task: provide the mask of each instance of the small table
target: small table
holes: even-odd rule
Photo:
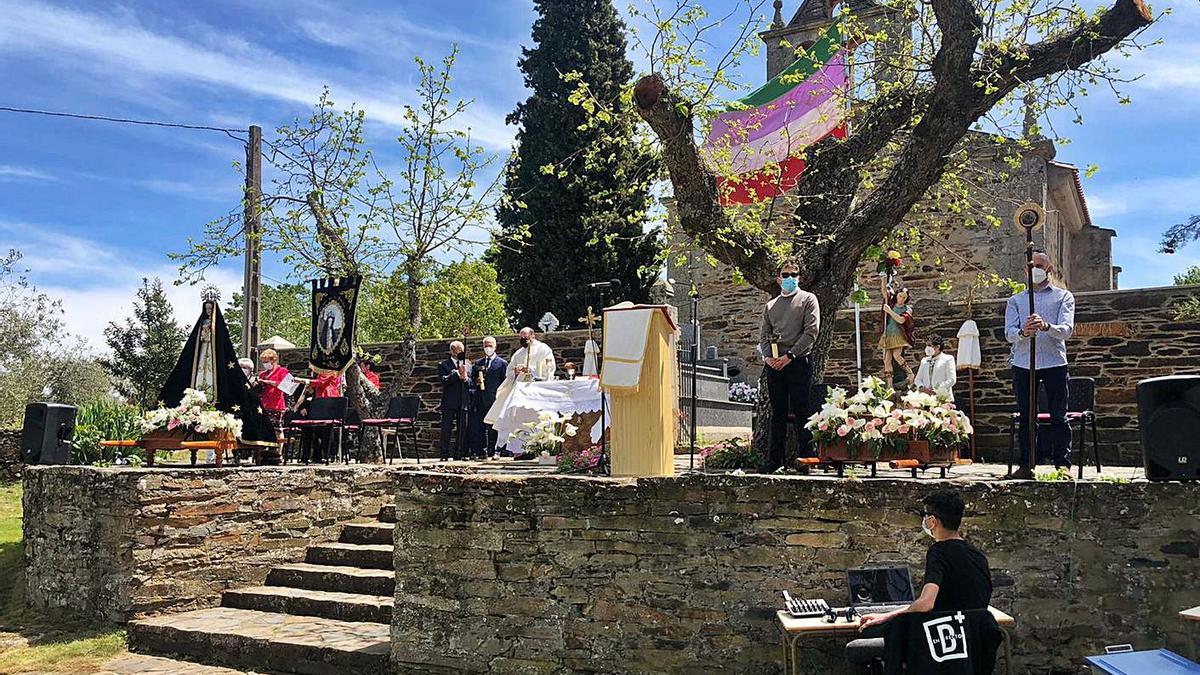
[[[834,623],[827,623],[823,617],[801,618],[794,618],[785,611],[781,610],[776,613],[784,654],[784,670],[793,675],[798,675],[799,669],[796,648],[798,640],[803,637],[811,638],[822,637],[845,637],[857,634],[860,620],[856,617],[851,623],[841,620]],[[1003,644],[1005,664],[1005,672],[1011,675],[1012,669],[1011,638],[1008,628],[1015,625],[1015,618],[989,605],[988,609],[1001,629],[1004,639]]]

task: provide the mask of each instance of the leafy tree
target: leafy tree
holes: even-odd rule
[[[626,84],[634,73],[627,57],[623,23],[609,0],[582,2],[575,0],[534,0],[539,16],[533,26],[534,49],[524,49],[519,64],[531,95],[508,116],[508,123],[518,125],[518,149],[505,169],[505,197],[498,211],[499,231],[489,255],[506,290],[509,311],[520,324],[534,325],[546,310],[565,321],[574,321],[595,298],[586,283],[618,278],[621,298],[644,303],[659,272],[662,252],[657,228],[644,233],[647,211],[652,201],[650,185],[658,176],[654,151],[635,132],[636,120],[627,107],[597,107],[589,100],[573,98],[581,85],[602,102],[615,102],[628,95]]]
[[[468,231],[485,223],[494,207],[492,199],[499,185],[497,176],[488,183],[480,183],[494,160],[471,136],[469,131],[457,128],[472,101],[452,98],[451,75],[459,51],[456,44],[439,68],[417,56],[414,60],[420,75],[418,87],[419,107],[405,105],[404,116],[407,123],[397,139],[404,156],[397,178],[391,179],[379,172],[378,196],[381,206],[373,214],[391,230],[393,244],[382,246],[396,266],[391,281],[402,280],[407,303],[407,330],[403,338],[405,359],[400,370],[406,377],[416,363],[415,341],[424,331],[423,287],[429,282],[430,271],[438,267],[433,255],[450,251],[464,252],[463,245],[470,243]]]
[[[263,284],[260,291],[260,334],[263,339],[278,335],[299,346],[307,346],[311,331],[311,290],[305,283],[285,284],[276,285]],[[232,338],[239,351],[242,332],[243,308],[243,294],[235,291],[224,315]]]
[[[680,0],[676,10],[650,17],[659,28],[650,61],[653,72],[636,82],[633,107],[658,138],[669,172],[681,230],[717,260],[733,267],[748,282],[771,296],[779,290],[775,282],[778,261],[786,254],[800,258],[801,286],[818,295],[824,319],[816,350],[816,374],[821,375],[832,335],[834,313],[851,290],[858,264],[867,250],[893,232],[917,202],[930,192],[949,211],[961,210],[972,177],[964,168],[963,139],[1004,144],[1010,140],[971,132],[982,120],[1001,130],[1025,109],[1035,115],[1070,102],[1089,81],[1117,82],[1116,71],[1104,61],[1105,52],[1137,45],[1127,39],[1150,23],[1151,15],[1141,0],[1118,0],[1111,8],[1092,13],[1068,2],[1009,3],[932,0],[929,4],[898,0],[882,4],[904,31],[867,22],[846,8],[841,21],[860,67],[845,104],[852,131],[844,141],[832,136],[804,150],[807,166],[794,191],[795,198],[777,205],[770,199],[764,209],[786,209],[786,223],[778,232],[762,225],[772,214],[762,210],[721,208],[716,178],[734,179],[727,158],[718,158],[716,171],[702,160],[696,137],[716,103],[714,84],[723,83],[733,48],[712,67],[700,55],[711,22],[699,6]]]
[[[1175,285],[1193,285],[1200,284],[1200,266],[1194,266],[1196,265],[1190,267],[1182,273],[1175,276],[1174,281]]]
[[[1037,122],[1053,109],[1067,107],[1093,83],[1116,88],[1121,80],[1104,55],[1142,47],[1134,38],[1153,18],[1143,0],[1117,0],[1113,6],[1090,12],[1071,0],[1016,2],[956,0],[886,0],[860,14],[843,3],[839,20],[849,46],[853,81],[842,96],[849,133],[844,140],[831,135],[801,151],[807,167],[785,199],[767,199],[751,208],[723,208],[719,185],[732,186],[738,183],[729,151],[704,159],[698,143],[730,87],[729,70],[755,43],[757,1],[741,0],[747,18],[735,44],[710,61],[710,29],[727,21],[714,21],[699,3],[677,0],[662,8],[655,2],[634,17],[652,26],[650,37],[635,36],[652,71],[633,86],[633,107],[655,135],[668,169],[680,233],[768,297],[777,293],[776,272],[781,258],[794,255],[800,262],[800,285],[816,294],[822,308],[822,325],[814,351],[814,378],[822,377],[833,334],[835,313],[853,287],[858,266],[868,250],[895,232],[919,200],[931,199],[930,211],[952,216],[941,220],[947,227],[963,223],[966,208],[990,202],[988,181],[1010,178],[1020,168],[1022,154],[1042,131]],[[1003,156],[1012,170],[1000,176],[971,165],[972,149]],[[760,399],[760,427],[768,427],[769,407],[765,396]],[[1029,132],[1016,139],[1009,131],[1022,122]],[[807,53],[803,45],[785,45],[801,56]],[[778,13],[774,27],[784,25]]]
[[[467,260],[439,267],[432,280],[420,289],[424,317],[419,339],[446,338],[507,332],[509,328],[502,291],[495,270],[487,262]],[[398,341],[404,338],[404,328],[407,324],[403,277],[396,273],[383,283],[369,285],[360,301],[360,324],[358,329],[361,343]]]
[[[61,303],[38,290],[17,267],[22,256],[19,251],[11,250],[0,258],[0,426],[20,423],[26,403],[42,400],[78,405],[106,396],[111,388],[110,380],[83,343],[65,334],[61,316]]]
[[[103,332],[111,354],[100,361],[113,378],[117,391],[129,402],[144,408],[154,407],[163,384],[176,364],[187,336],[187,330],[175,320],[173,310],[166,296],[160,279],[156,278],[152,281],[145,278],[133,304],[133,317],[127,317],[123,325],[111,321]]]

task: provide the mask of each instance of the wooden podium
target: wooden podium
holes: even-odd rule
[[[674,474],[674,452],[676,409],[678,402],[677,374],[675,355],[678,330],[667,306],[622,304],[604,309],[604,333],[602,355],[601,385],[609,396],[611,413],[610,436],[611,472],[613,476],[669,476]]]

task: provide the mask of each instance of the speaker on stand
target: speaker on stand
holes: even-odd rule
[[[68,405],[41,402],[27,404],[24,417],[21,448],[22,460],[26,465],[41,464],[69,464],[76,416],[76,407]]]
[[[1139,424],[1146,476],[1149,480],[1161,481],[1176,480],[1200,480],[1200,375],[1159,377],[1143,380],[1137,386]]]

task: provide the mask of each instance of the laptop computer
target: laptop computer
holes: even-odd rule
[[[912,603],[915,597],[909,569],[905,566],[878,566],[847,569],[847,584],[849,595],[849,605],[861,615],[873,613],[889,612]]]

